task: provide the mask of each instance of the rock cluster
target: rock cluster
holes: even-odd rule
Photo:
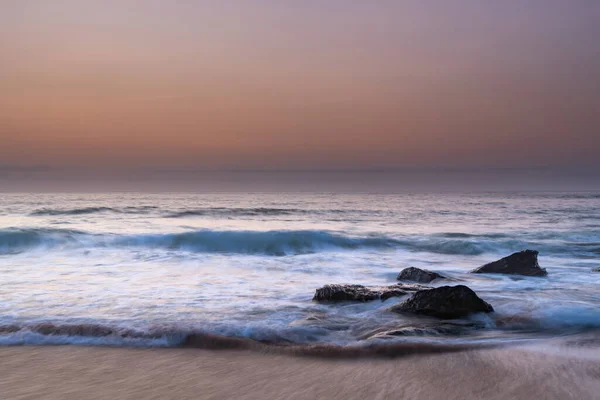
[[[406,300],[389,308],[392,312],[417,314],[445,319],[458,319],[473,313],[489,313],[494,311],[493,307],[481,298],[471,289],[465,285],[433,287],[417,284],[399,284],[388,286],[369,287],[355,284],[339,285],[341,284],[326,285],[316,290],[313,300],[319,302],[353,301],[362,302],[377,300],[385,300],[392,297],[400,297],[412,293]],[[538,277],[547,275],[547,271],[538,265],[538,251],[532,250],[523,250],[475,269],[470,273],[487,273],[532,276]],[[438,279],[449,279],[435,272],[412,267],[401,270],[397,280],[428,283]],[[600,268],[593,270],[600,273]]]

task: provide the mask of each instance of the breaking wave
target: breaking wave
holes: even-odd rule
[[[7,228],[5,229],[0,229],[0,254],[20,253],[29,249],[41,247],[46,248],[50,248],[72,244],[76,244],[79,239],[88,235],[84,232],[75,230],[43,228],[20,229],[16,228]]]
[[[74,230],[60,229],[21,229],[9,228],[0,231],[0,253],[18,253],[32,248],[77,247],[146,247],[206,253],[261,254],[277,256],[312,253],[329,249],[391,248],[398,244],[396,240],[385,237],[349,237],[324,231],[301,230],[297,231],[222,231],[204,230],[167,234],[148,234],[126,235],[94,234]]]
[[[395,237],[380,235],[357,237],[321,230],[274,230],[270,231],[222,230],[197,230],[178,233],[117,235],[113,234],[98,234],[66,229],[36,228],[0,228],[0,254],[12,254],[38,248],[46,249],[59,248],[100,248],[104,247],[129,248],[143,247],[157,249],[176,250],[201,253],[250,254],[277,256],[306,254],[334,250],[385,249],[399,249],[415,252],[424,252],[454,255],[479,255],[487,253],[500,253],[528,248],[534,248],[544,253],[558,256],[575,252],[593,255],[600,252],[600,239],[596,233],[563,235],[562,240],[557,240],[558,236],[551,234],[540,235],[530,240],[512,239],[503,234],[475,235],[459,233],[444,233],[421,236]]]
[[[365,344],[343,345],[328,343],[297,343],[278,339],[254,339],[246,337],[220,335],[199,330],[190,330],[173,327],[151,327],[145,330],[98,324],[58,324],[46,322],[37,324],[19,325],[0,325],[0,345],[66,345],[71,344],[82,345],[139,347],[173,347],[198,348],[216,350],[242,350],[299,356],[336,358],[375,357],[398,357],[410,355],[462,351],[469,349],[496,346],[490,343],[476,343],[400,342],[391,343],[375,342]]]
[[[323,231],[300,230],[296,231],[221,231],[202,230],[175,234],[138,235],[121,237],[116,240],[117,245],[132,246],[144,246],[159,247],[197,252],[218,253],[262,254],[279,256],[291,254],[306,254],[331,249],[388,248],[394,247],[397,243],[394,239],[383,237],[361,237],[353,238]]]
[[[219,350],[240,350],[301,356],[336,358],[375,357],[399,357],[409,355],[449,352],[506,345],[511,339],[516,341],[542,339],[560,334],[569,335],[598,331],[598,323],[587,326],[582,325],[573,329],[545,332],[541,330],[522,329],[511,334],[511,330],[492,331],[486,334],[467,335],[470,331],[474,333],[487,331],[480,326],[461,325],[455,322],[441,321],[437,329],[427,329],[417,326],[378,333],[355,341],[340,343],[317,340],[300,332],[292,336],[299,341],[287,338],[284,332],[278,332],[268,329],[248,335],[246,331],[231,335],[220,333],[215,331],[175,325],[162,325],[132,328],[117,324],[93,323],[62,323],[46,322],[0,325],[0,346],[31,345],[79,345],[133,347],[172,347]]]

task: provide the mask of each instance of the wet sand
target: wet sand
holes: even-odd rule
[[[533,399],[600,399],[600,354],[596,348],[563,348],[549,344],[544,346],[485,349],[442,354],[415,355],[394,359],[329,360],[321,358],[299,357],[234,350],[106,348],[69,346],[21,347],[0,347],[0,398],[5,399],[285,399]]]

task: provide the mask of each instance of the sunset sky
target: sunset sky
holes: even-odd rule
[[[0,169],[55,168],[61,169],[126,170],[134,168],[281,169],[352,169],[390,167],[478,167],[600,166],[600,0],[441,0],[437,1],[289,0],[190,1],[124,0],[0,0]]]

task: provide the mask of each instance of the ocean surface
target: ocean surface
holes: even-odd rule
[[[419,341],[453,343],[535,340],[600,328],[600,273],[591,270],[600,266],[600,193],[408,194],[403,195],[286,194],[0,194],[0,345],[65,343],[140,346],[177,346],[191,333],[207,333],[253,339],[269,343],[331,343],[339,345]],[[430,269],[456,279],[450,282],[436,281],[432,285],[467,284],[495,308],[495,312],[445,324],[428,318],[400,315],[386,310],[404,298],[362,303],[319,304],[311,301],[316,288],[329,284],[393,285],[400,270],[410,265]],[[549,272],[545,278],[468,274],[471,269],[523,249],[539,250],[539,264]]]

